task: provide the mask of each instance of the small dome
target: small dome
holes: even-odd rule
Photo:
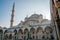
[[[40,16],[43,16],[41,13]]]
[[[28,14],[25,18],[26,20],[28,18]]]

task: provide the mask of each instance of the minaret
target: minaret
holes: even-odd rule
[[[12,13],[11,16],[10,27],[13,27],[14,17],[14,11],[15,3],[13,3]]]

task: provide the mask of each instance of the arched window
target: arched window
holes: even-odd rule
[[[7,30],[5,30],[4,34],[7,33]]]
[[[53,31],[51,27],[46,27],[45,30],[46,33],[52,33]]]
[[[34,39],[35,38],[35,34],[34,36],[35,32],[35,29],[33,28],[30,29],[31,38]]]
[[[22,35],[23,37],[23,30],[21,29],[19,29],[17,35],[18,33],[18,40],[22,39],[21,40],[23,39]]]
[[[27,28],[24,29],[24,34],[28,34],[28,32],[29,32]]]
[[[5,30],[4,35],[4,40],[7,40],[8,39],[8,35],[6,34],[7,32],[7,30]]]
[[[52,28],[48,26],[48,27],[45,28],[45,31],[47,39],[52,39],[50,38],[53,33],[53,32]]]
[[[34,34],[35,33],[35,29],[33,28],[31,28],[30,31],[30,33]]]
[[[8,34],[4,35],[4,40],[8,40],[8,35],[6,35]]]
[[[23,30],[21,29],[19,29],[18,33],[19,33],[23,34]]]
[[[39,31],[42,32],[43,31],[42,27],[38,27],[36,32],[38,33]]]
[[[14,32],[16,36],[17,33],[17,30],[15,28]]]
[[[38,27],[36,33],[38,37],[38,39],[42,39],[43,33],[43,28],[42,27]]]
[[[23,38],[27,40],[29,37],[29,31],[26,27],[24,30],[24,35],[26,36]]]

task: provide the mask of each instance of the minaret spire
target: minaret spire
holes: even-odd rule
[[[14,11],[15,3],[13,3],[12,13],[11,16],[10,27],[13,27],[14,17]]]

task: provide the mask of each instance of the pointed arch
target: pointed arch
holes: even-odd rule
[[[53,34],[53,29],[51,27],[47,26],[45,29],[45,37],[47,38],[51,38],[51,34],[53,36],[52,32]]]
[[[4,34],[7,33],[7,30],[5,30]]]
[[[23,30],[21,29],[19,29],[18,33],[19,33],[23,34]]]
[[[29,31],[26,27],[24,30],[24,34],[27,34]]]
[[[16,36],[17,33],[17,30],[15,28],[14,32]]]
[[[51,32],[53,31],[51,27],[47,26],[45,29],[45,32],[49,33],[53,33]]]
[[[39,39],[41,39],[43,35],[43,28],[42,27],[38,27],[36,32],[38,40]]]
[[[27,40],[29,32],[29,31],[26,27],[24,30],[24,36],[25,34],[24,39]]]
[[[8,35],[7,34],[6,35],[7,31],[6,29],[4,32],[4,39],[7,40],[8,39]]]
[[[18,31],[18,40],[22,39],[21,40],[23,39],[23,30],[20,28]]]
[[[35,28],[32,27],[30,30],[30,34],[32,39],[35,39],[36,38],[36,34],[35,31],[36,33]]]
[[[7,40],[8,40],[8,35],[6,35],[8,34],[4,35],[4,39]]]
[[[17,38],[16,34],[17,36],[17,30],[15,28],[14,32],[15,34],[14,35],[14,39],[16,40]]]
[[[38,27],[37,29],[37,33],[40,32],[44,31],[43,30],[43,28],[42,27]]]
[[[35,28],[32,27],[30,30],[30,32],[34,34],[35,32]]]

